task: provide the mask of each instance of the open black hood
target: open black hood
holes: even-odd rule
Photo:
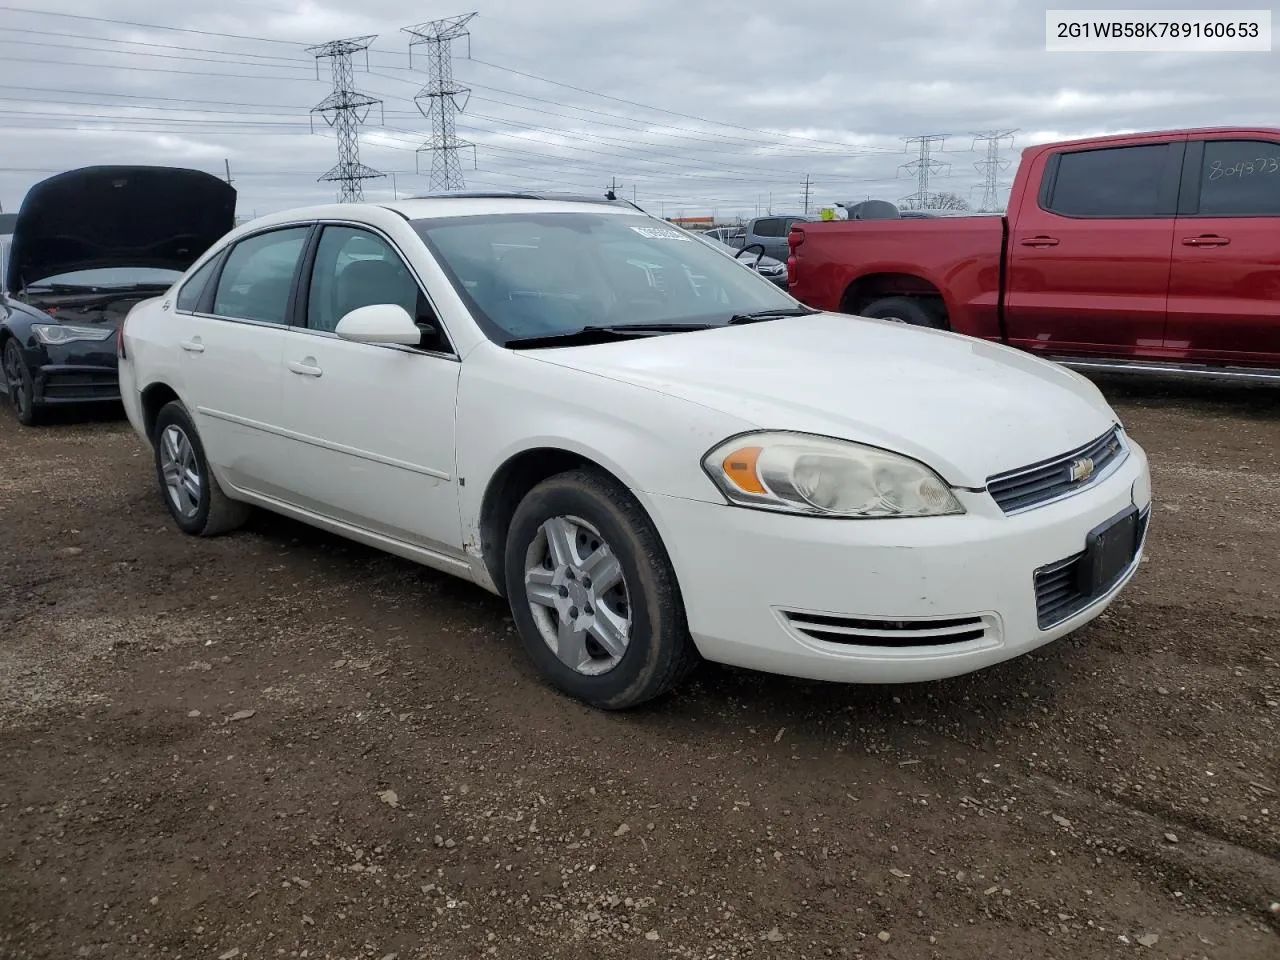
[[[35,184],[27,194],[17,215],[4,282],[11,294],[44,278],[73,271],[113,267],[141,267],[184,271],[235,224],[236,189],[214,175],[191,169],[155,166],[93,166],[65,172]]]

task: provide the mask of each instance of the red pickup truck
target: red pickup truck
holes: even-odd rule
[[[1112,369],[1280,380],[1280,128],[1214,128],[1112,136],[1034,146],[1024,150],[1005,214],[931,219],[878,219],[796,223],[789,232],[789,290],[802,302],[821,309],[937,327],[1026,349],[1080,369]]]

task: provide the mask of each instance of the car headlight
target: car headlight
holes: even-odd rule
[[[114,332],[114,328],[90,327],[61,324],[48,324],[38,323],[32,325],[32,330],[36,337],[45,344],[54,345],[64,344],[76,341],[104,341],[110,338]]]
[[[960,514],[966,512],[945,481],[930,468],[910,458],[858,443],[798,433],[764,432],[735,437],[713,449],[703,459],[703,468],[733,505],[790,513],[845,518],[921,517]]]

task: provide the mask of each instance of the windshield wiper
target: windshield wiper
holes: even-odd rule
[[[733,315],[727,322],[731,325],[736,325],[771,320],[780,318],[813,315],[821,312],[821,311],[803,307],[795,308],[773,308]]]
[[[506,341],[504,346],[515,349],[554,346],[587,345],[618,340],[631,339],[680,332],[700,331],[715,328],[714,324],[651,323],[644,324],[590,325],[571,331],[525,338],[519,338]]]

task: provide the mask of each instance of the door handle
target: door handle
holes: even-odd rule
[[[204,353],[205,347],[199,337],[189,340],[181,341],[180,345],[183,350],[194,353]]]
[[[1059,239],[1047,236],[1036,236],[1022,239],[1019,243],[1024,246],[1035,247],[1047,247],[1059,245]]]
[[[1182,245],[1197,247],[1209,247],[1224,246],[1230,243],[1229,238],[1218,235],[1205,235],[1182,238]]]
[[[287,362],[287,366],[290,371],[299,375],[314,377],[318,377],[322,375],[322,369],[315,362],[313,358],[307,358],[303,362],[293,361]]]

